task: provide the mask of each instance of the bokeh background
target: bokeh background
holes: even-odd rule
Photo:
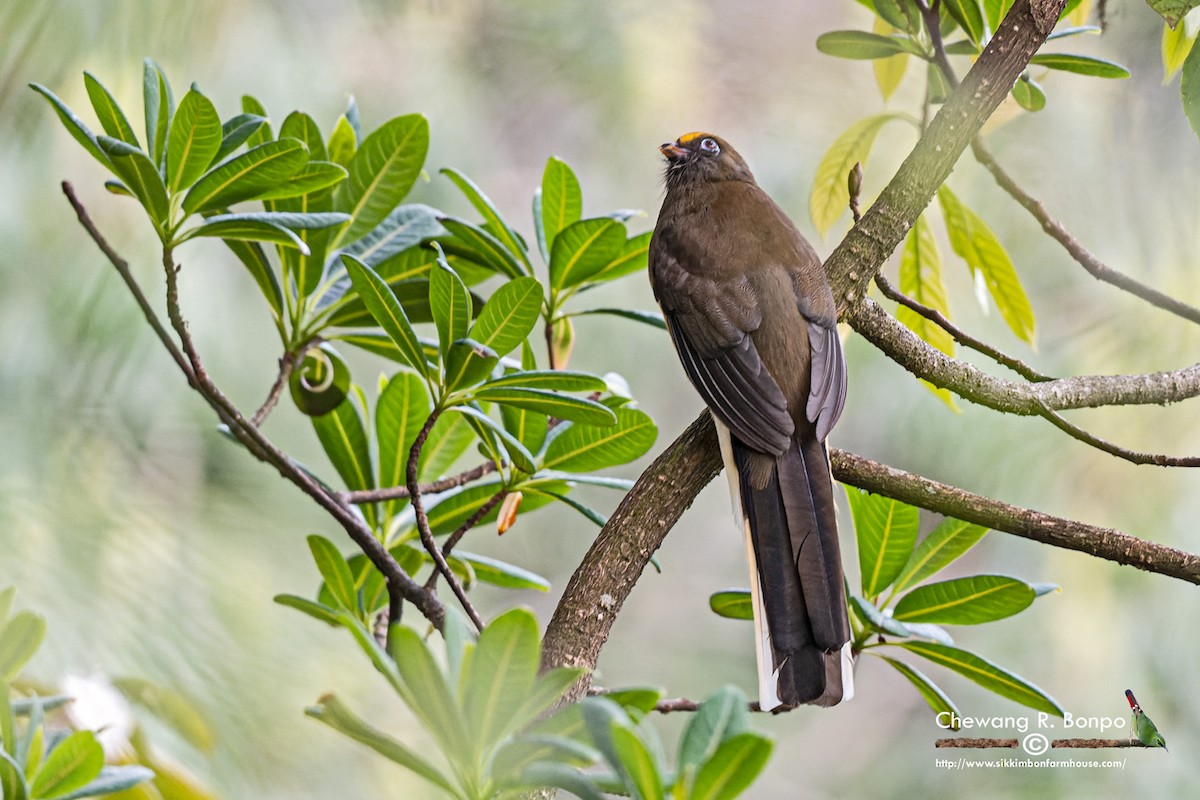
[[[312,504],[215,432],[214,420],[163,354],[112,271],[75,223],[58,183],[68,178],[156,299],[162,290],[152,234],[134,203],[105,194],[102,174],[25,84],[37,80],[85,113],[82,70],[92,70],[139,119],[142,56],[162,63],[178,92],[195,80],[228,117],[248,91],[278,120],[299,107],[328,129],[353,93],[368,129],[397,114],[420,111],[432,122],[429,175],[411,198],[466,215],[470,210],[436,169],[451,164],[472,176],[527,236],[529,200],[551,153],[572,163],[584,186],[586,214],[637,206],[631,230],[649,229],[661,198],[659,143],[696,128],[720,131],[748,157],[761,182],[811,235],[806,202],[818,157],[853,120],[883,110],[868,64],[820,56],[813,41],[823,31],[871,24],[857,3],[527,0],[254,0],[43,0],[0,5],[0,585],[15,584],[25,605],[48,615],[51,634],[29,672],[50,681],[67,674],[139,675],[188,694],[209,714],[219,741],[205,756],[156,727],[154,739],[228,799],[425,797],[404,772],[302,715],[303,707],[332,689],[410,743],[421,737],[346,637],[270,602],[276,592],[310,592],[318,581],[302,539],[308,533],[340,534]],[[1200,703],[1195,689],[1200,599],[1194,586],[993,533],[956,570],[1006,573],[1062,587],[1017,617],[979,629],[956,629],[957,641],[1026,676],[1077,716],[1127,716],[1123,690],[1132,687],[1167,738],[1172,751],[1111,751],[1125,769],[994,769],[957,773],[934,768],[934,717],[904,679],[874,658],[862,660],[853,704],[754,720],[777,738],[776,755],[749,797],[1181,797],[1196,790]],[[1134,72],[1125,82],[1045,75],[1049,106],[1038,114],[1010,114],[989,133],[992,148],[1012,173],[1105,262],[1195,304],[1199,301],[1200,145],[1181,113],[1177,83],[1162,85],[1158,18],[1142,3],[1111,7],[1109,34],[1070,41],[1077,51],[1118,59]],[[1200,475],[1118,462],[1065,437],[1044,422],[1003,417],[965,403],[956,414],[853,334],[847,341],[852,393],[834,443],[873,458],[1012,502],[1200,551]],[[1031,353],[975,302],[967,271],[942,247],[956,316],[963,324],[1053,375],[1153,371],[1196,362],[1200,331],[1087,277],[968,157],[951,178],[955,191],[988,219],[1012,254],[1038,314],[1038,349]],[[750,626],[712,617],[705,602],[711,590],[746,584],[740,540],[730,524],[723,480],[700,496],[659,553],[664,574],[647,574],[628,602],[601,659],[598,683],[658,683],[672,696],[700,697],[725,681],[752,688]],[[191,246],[183,253],[185,308],[211,371],[241,405],[256,407],[275,373],[275,336],[252,282],[220,247]],[[663,334],[630,322],[580,322],[577,366],[624,374],[668,443],[700,410]],[[486,613],[520,601],[545,619],[595,529],[566,509],[531,514],[501,540],[485,529],[472,534],[470,546],[542,572],[556,587],[549,595],[480,592]],[[1194,404],[1079,412],[1070,418],[1136,450],[1200,453]],[[928,669],[969,716],[1035,716],[931,665]],[[286,405],[268,421],[268,433],[308,463],[324,463],[308,422]],[[910,128],[886,127],[867,166],[866,194],[878,191],[914,140]],[[653,308],[646,280],[636,276],[609,290],[611,302]],[[916,111],[921,80],[913,67],[890,108]],[[367,386],[387,364],[363,357],[352,363]],[[683,721],[670,716],[658,726],[670,744]],[[847,220],[817,246],[828,254]],[[600,493],[589,500],[609,510],[617,498]]]

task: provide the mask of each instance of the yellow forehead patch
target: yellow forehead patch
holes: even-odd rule
[[[686,133],[679,137],[678,142],[683,145],[689,144],[697,139],[711,135],[707,133],[699,131],[692,132]]]

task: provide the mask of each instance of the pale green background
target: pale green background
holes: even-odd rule
[[[152,337],[116,277],[75,223],[57,183],[68,178],[158,301],[162,285],[150,228],[134,203],[104,193],[101,173],[25,84],[44,82],[91,121],[80,72],[92,70],[140,120],[141,58],[148,54],[164,66],[179,93],[195,80],[229,117],[246,91],[259,97],[276,120],[301,107],[328,129],[353,92],[368,129],[397,114],[419,111],[431,120],[430,182],[418,184],[412,198],[467,215],[470,208],[435,171],[450,164],[470,174],[528,237],[528,205],[547,155],[564,157],[582,178],[586,212],[642,207],[630,230],[649,229],[661,197],[657,144],[697,127],[722,133],[742,150],[764,185],[811,235],[806,199],[818,157],[854,119],[883,110],[868,64],[820,56],[813,40],[826,29],[869,26],[869,16],[853,2],[475,2],[46,0],[0,6],[0,576],[49,619],[50,639],[29,672],[50,680],[69,672],[143,676],[189,693],[210,713],[221,741],[212,757],[200,757],[160,730],[156,739],[229,799],[423,797],[404,772],[302,715],[302,707],[333,689],[407,742],[421,737],[347,638],[269,601],[276,592],[310,592],[318,580],[302,543],[305,533],[341,534],[310,502],[224,439]],[[849,706],[754,720],[777,737],[776,755],[750,797],[1175,797],[1194,789],[1200,741],[1196,587],[994,533],[958,568],[1059,583],[1061,588],[1020,616],[980,629],[955,630],[958,642],[1022,673],[1078,715],[1125,716],[1124,688],[1134,688],[1173,749],[1102,752],[1128,761],[1124,770],[1013,769],[954,773],[935,769],[933,716],[903,679],[873,658],[859,665],[859,695]],[[991,134],[991,146],[1015,176],[1106,262],[1196,304],[1200,145],[1181,113],[1177,84],[1162,86],[1156,16],[1137,2],[1116,6],[1109,36],[1070,41],[1078,51],[1122,60],[1135,74],[1125,82],[1046,75],[1047,110],[1015,119]],[[1045,422],[1005,418],[965,403],[956,415],[855,336],[849,337],[850,404],[833,436],[835,445],[1017,504],[1118,528],[1192,551],[1200,550],[1200,483],[1194,473],[1122,464],[1065,438]],[[1032,353],[975,303],[966,270],[943,248],[957,319],[1051,374],[1168,370],[1196,362],[1197,329],[1091,280],[966,157],[951,180],[956,192],[990,221],[1012,254],[1038,314],[1038,352]],[[725,681],[749,688],[754,674],[749,626],[712,617],[706,595],[745,582],[740,543],[729,522],[723,481],[704,492],[659,553],[666,573],[646,575],[626,606],[601,660],[601,684],[658,683],[672,696],[699,697]],[[219,246],[190,245],[182,253],[186,313],[213,374],[245,408],[258,405],[279,355],[263,304],[247,276]],[[580,322],[575,366],[623,373],[669,442],[700,408],[663,334],[629,323]],[[526,602],[544,619],[595,530],[572,512],[554,508],[523,519],[502,541],[486,528],[470,535],[469,546],[542,571],[557,587],[549,596],[480,591],[484,613]],[[1140,450],[1200,453],[1193,404],[1070,414],[1099,434]],[[914,140],[911,128],[885,127],[867,169],[866,194],[878,191]],[[303,460],[326,468],[307,423],[285,404],[266,430]],[[966,715],[1025,714],[1025,710],[929,667]],[[608,301],[649,309],[654,300],[638,275],[609,291]],[[355,356],[358,380],[370,386],[385,363]],[[893,107],[913,111],[918,83],[914,68]],[[682,720],[671,716],[658,726],[672,742]],[[827,254],[848,222],[816,246]],[[614,495],[590,494],[606,510]]]

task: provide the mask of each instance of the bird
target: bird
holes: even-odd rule
[[[1149,747],[1161,747],[1167,751],[1167,747],[1164,737],[1160,734],[1152,720],[1142,710],[1131,690],[1126,689],[1125,694],[1133,713],[1132,727],[1135,735],[1143,744]]]
[[[684,371],[711,412],[718,435],[737,521],[746,541],[756,635],[760,708],[772,712],[804,705],[832,706],[853,697],[853,666],[832,480],[825,440],[844,408],[848,374],[837,328],[836,305],[819,256],[783,210],[759,186],[745,160],[725,139],[710,133],[692,131],[658,148],[666,160],[664,200],[649,244],[648,269],[651,286]]]

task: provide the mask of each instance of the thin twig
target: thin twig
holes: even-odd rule
[[[302,344],[297,350],[285,352],[279,359],[279,368],[277,376],[263,403],[254,413],[249,422],[256,427],[261,427],[266,418],[276,405],[293,371],[303,360],[308,349],[316,342],[314,338]]]
[[[439,493],[471,483],[497,470],[499,466],[494,462],[488,461],[462,473],[418,486],[422,495]],[[377,489],[359,490],[342,493],[342,497],[345,502],[355,505],[387,501],[397,499],[407,499],[410,495],[410,489],[406,485]]]
[[[977,137],[972,143],[971,148],[976,160],[991,173],[997,184],[1031,214],[1041,225],[1044,231],[1061,245],[1076,262],[1095,278],[1136,296],[1154,306],[1167,311],[1196,324],[1200,324],[1200,309],[1144,284],[1108,266],[1098,259],[1072,236],[1063,225],[1049,215],[1043,204],[1024,191],[1005,171]]]
[[[1072,437],[1104,452],[1135,464],[1171,467],[1200,467],[1200,457],[1189,456],[1180,457],[1136,451],[1121,447],[1096,436],[1066,420],[1062,415],[1046,406],[1043,401],[1041,416]]]
[[[453,549],[468,531],[480,522],[507,494],[507,490],[501,489],[492,496],[482,505],[449,536],[443,544],[441,549],[444,557],[448,557]],[[425,588],[431,591],[435,589],[440,572],[435,569],[425,583]]]
[[[972,336],[954,324],[940,312],[916,301],[904,294],[892,285],[882,273],[876,276],[876,285],[886,297],[906,307],[944,329],[961,345],[977,351],[1033,382],[1049,381],[1054,378],[1038,372],[1023,362]]]
[[[167,273],[168,315],[182,342],[182,352],[160,321],[129,271],[128,263],[109,246],[74,193],[70,183],[63,182],[63,191],[76,212],[81,225],[121,276],[158,337],[194,390],[200,394],[231,432],[255,457],[275,467],[282,476],[297,486],[331,514],[388,580],[389,591],[395,591],[414,604],[433,625],[440,630],[444,620],[444,608],[433,593],[427,592],[400,568],[396,561],[350,508],[339,500],[334,492],[299,467],[247,420],[209,378],[195,349],[179,309],[176,268],[168,253],[164,253],[164,267]]]
[[[464,589],[451,570],[443,554],[433,537],[417,479],[421,451],[432,428],[440,416],[441,410],[436,408],[426,420],[419,432],[410,450],[406,476],[409,494],[419,535],[423,545],[435,564],[435,574],[440,571],[477,630],[482,631],[484,626],[481,618],[469,600]],[[432,588],[422,588],[426,591],[432,593]]]

